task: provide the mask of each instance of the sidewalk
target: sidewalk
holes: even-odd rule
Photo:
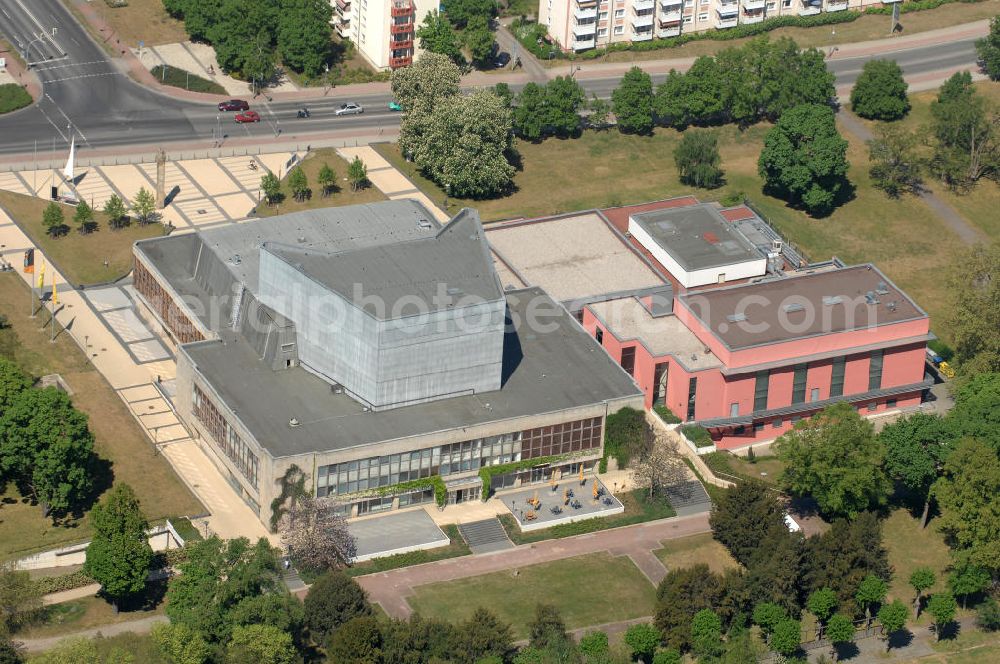
[[[165,615],[154,615],[144,618],[101,626],[57,636],[32,639],[15,640],[22,642],[27,652],[39,652],[51,649],[66,639],[86,638],[90,639],[99,636],[109,637],[130,632],[138,634],[145,634],[150,632],[156,624],[169,622],[169,618]]]

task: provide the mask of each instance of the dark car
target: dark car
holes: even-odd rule
[[[260,117],[257,112],[248,110],[237,114],[234,119],[236,123],[245,123],[260,122]]]
[[[509,53],[505,52],[501,52],[496,55],[494,59],[493,64],[495,68],[500,69],[505,67],[511,62],[511,57]]]
[[[249,108],[249,103],[243,100],[233,99],[218,103],[218,111],[247,111]]]

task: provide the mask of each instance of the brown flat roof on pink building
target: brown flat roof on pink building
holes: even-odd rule
[[[867,264],[846,268],[775,279],[758,283],[680,294],[677,299],[684,306],[729,348],[734,350],[789,341],[796,339],[880,326],[928,317],[926,313],[874,266]]]

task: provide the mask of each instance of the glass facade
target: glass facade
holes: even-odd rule
[[[882,381],[883,359],[883,351],[879,350],[871,352],[869,372],[869,391],[880,389]]]
[[[795,366],[794,373],[792,391],[792,404],[804,403],[805,399],[808,368],[808,364],[800,364]]]
[[[556,455],[599,447],[601,442],[602,418],[596,417],[545,427],[438,446],[410,452],[370,458],[322,466],[318,468],[316,496],[346,495],[438,475],[443,477],[459,473],[478,470],[482,466],[496,465],[545,456]]]
[[[830,393],[830,398],[844,395],[843,394],[844,381],[846,362],[846,358],[841,357],[834,360],[832,366]]]
[[[205,426],[216,445],[234,464],[240,472],[254,488],[258,489],[258,473],[259,463],[258,458],[242,440],[231,425],[221,414],[212,402],[196,385],[194,389],[194,413],[198,420]]]
[[[635,347],[628,347],[623,349],[622,350],[620,364],[624,371],[630,375],[634,375],[635,357],[636,350]]]
[[[769,381],[770,372],[767,370],[757,372],[755,379],[755,383],[754,404],[753,408],[754,412],[767,410]]]

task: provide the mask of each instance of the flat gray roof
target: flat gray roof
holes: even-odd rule
[[[220,339],[187,344],[180,349],[265,449],[275,457],[338,450],[520,417],[600,404],[608,401],[636,397],[643,394],[631,379],[576,322],[564,309],[536,287],[507,293],[508,311],[515,328],[505,334],[502,388],[492,392],[440,400],[378,412],[365,411],[360,404],[345,394],[335,394],[328,383],[299,367],[275,371],[264,365],[248,342],[226,331]],[[299,427],[288,426],[292,417],[298,420]],[[533,317],[539,324],[528,324]]]
[[[700,270],[765,258],[746,237],[721,215],[715,206],[709,203],[689,206],[663,209],[631,215],[630,219],[635,221],[666,252],[687,271]]]
[[[335,252],[312,248],[274,243],[265,243],[263,250],[272,253],[310,278],[330,289],[374,316],[383,316],[389,311],[394,311],[397,301],[416,299],[425,304],[427,311],[436,311],[461,302],[463,298],[473,298],[475,302],[499,300],[503,295],[477,211],[464,208],[455,218],[433,236]],[[385,305],[379,308],[371,301],[376,298]]]
[[[356,560],[367,560],[372,558],[406,551],[444,546],[450,543],[448,536],[439,528],[425,510],[418,509],[391,513],[350,521],[347,526],[349,531],[356,539]]]
[[[677,299],[730,349],[741,349],[802,338],[880,326],[927,317],[926,313],[871,263],[844,268],[784,277],[756,283],[680,294]]]

